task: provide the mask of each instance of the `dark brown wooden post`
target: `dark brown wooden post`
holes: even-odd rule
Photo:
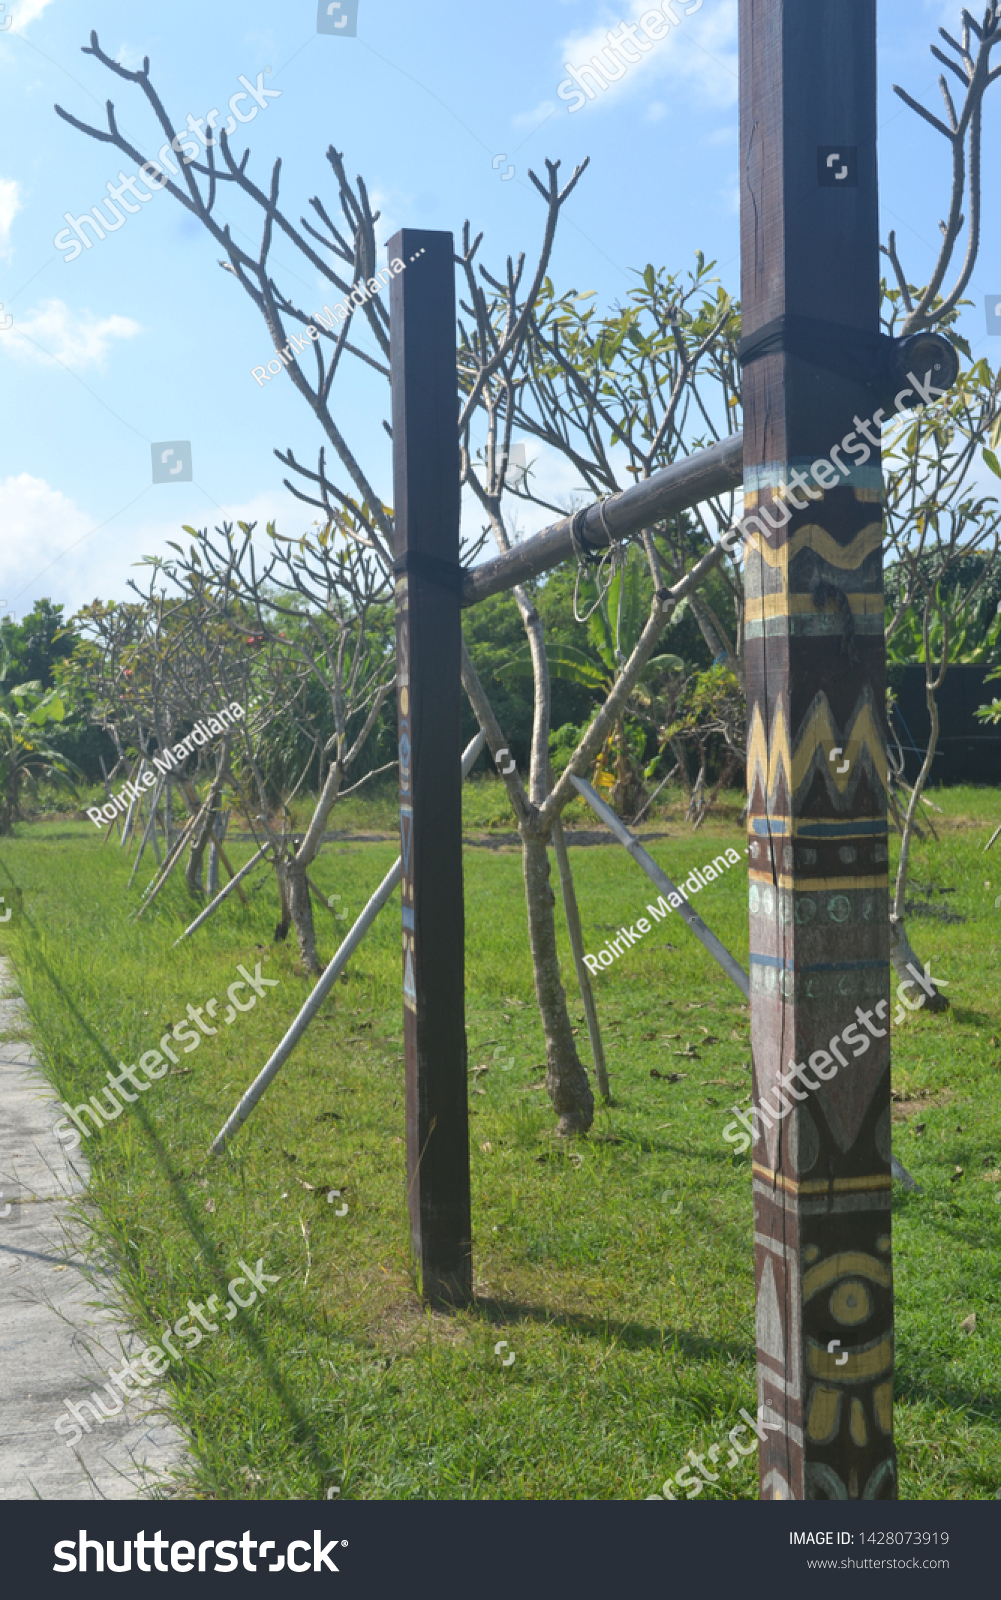
[[[886,402],[862,381],[878,329],[875,0],[740,0],[745,507],[751,517],[746,548],[751,1011],[755,1103],[773,1107],[771,1118],[752,1117],[759,1403],[769,1424],[759,1450],[761,1499],[893,1499],[897,1494],[892,1425],[893,1321],[890,1231],[890,1063],[881,473],[877,421],[867,446],[864,426]]]
[[[423,1296],[432,1303],[458,1305],[471,1297],[471,1243],[466,1042],[464,1020],[464,920],[461,847],[460,502],[453,239],[450,233],[403,229],[388,243],[389,260],[401,262],[390,288],[401,846],[402,862],[402,941],[408,1188],[412,1247]]]

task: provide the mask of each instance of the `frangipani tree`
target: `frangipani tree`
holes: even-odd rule
[[[273,522],[266,529],[267,546],[257,551],[254,524],[224,524],[214,532],[185,528],[192,541],[187,550],[172,542],[176,557],[153,562],[157,571],[204,614],[203,628],[221,630],[254,661],[255,699],[271,710],[247,721],[249,727],[287,722],[301,734],[308,752],[299,773],[281,795],[277,818],[271,815],[269,788],[255,741],[241,732],[240,757],[255,799],[254,809],[271,846],[282,897],[281,937],[294,925],[304,970],[317,974],[323,969],[317,951],[308,872],[321,847],[330,813],[358,766],[396,677],[391,591],[379,560],[356,536],[364,524],[338,511],[326,526],[297,538],[279,535]],[[317,788],[308,822],[301,834],[292,827],[291,803],[318,761]],[[362,782],[396,763],[365,773]]]
[[[907,976],[907,962],[918,962],[904,930],[904,908],[910,856],[919,805],[930,774],[939,735],[937,693],[978,612],[987,585],[996,578],[1001,557],[1001,510],[997,496],[979,490],[978,471],[986,443],[1001,416],[1001,377],[983,359],[962,373],[953,391],[925,407],[901,431],[884,453],[885,523],[889,585],[886,631],[888,657],[914,652],[923,665],[930,732],[924,758],[912,791],[904,821],[891,918],[891,958],[902,978]],[[987,630],[991,647],[997,642],[1000,618]],[[934,995],[928,1000],[933,1009],[945,1009],[945,996]]]

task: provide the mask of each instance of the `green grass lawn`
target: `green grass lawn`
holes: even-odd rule
[[[178,876],[138,925],[129,919],[148,874],[127,895],[125,854],[86,823],[23,824],[0,847],[0,892],[15,914],[0,930],[31,1013],[36,1046],[61,1096],[74,1104],[98,1090],[108,1070],[135,1060],[193,1005],[224,995],[240,963],[281,981],[250,1011],[203,1042],[88,1146],[98,1238],[120,1275],[132,1324],[154,1343],[165,1324],[225,1289],[242,1259],[280,1277],[265,1298],[211,1335],[165,1380],[172,1409],[193,1442],[196,1471],[184,1494],[221,1498],[322,1498],[331,1484],[346,1498],[642,1498],[755,1406],[751,1167],[721,1140],[731,1104],[750,1095],[748,1007],[676,916],[660,924],[595,981],[613,1094],[586,1141],[554,1151],[528,952],[519,852],[501,843],[465,849],[467,1024],[471,1062],[470,1113],[476,1306],[451,1317],[422,1310],[413,1288],[406,1211],[398,900],[384,911],[318,1019],[224,1158],[208,1157],[207,1146],[309,992],[293,944],[272,944],[278,902],[272,878],[251,876],[249,906],[230,902],[179,950],[170,946],[194,912]],[[902,1499],[989,1499],[1001,1484],[1001,1203],[1001,842],[985,857],[983,846],[1001,814],[996,790],[934,791],[940,839],[915,846],[912,897],[965,921],[915,914],[907,931],[953,1002],[944,1017],[918,1012],[894,1033],[895,1150],[924,1193],[895,1192],[896,1431]],[[619,846],[572,849],[587,950],[642,913],[653,888]],[[744,854],[736,806],[693,836],[675,796],[649,850],[676,881],[732,843]],[[312,875],[355,915],[396,856],[395,842],[328,844]],[[741,866],[700,893],[697,910],[744,965],[747,961],[746,877]],[[501,786],[490,778],[466,786],[466,832],[509,829]],[[394,827],[391,795],[338,807],[331,825],[377,833]],[[755,1499],[758,1479],[752,1455],[704,1496]],[[327,959],[347,926],[317,908],[320,955]],[[570,1008],[591,1064],[577,993]],[[574,976],[559,908],[565,978]],[[232,841],[234,865],[253,847]]]

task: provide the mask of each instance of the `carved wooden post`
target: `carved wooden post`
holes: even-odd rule
[[[890,1059],[881,475],[877,420],[868,443],[863,427],[885,401],[863,382],[878,326],[875,0],[740,0],[745,504],[751,530],[746,547],[751,1009],[755,1102],[775,1107],[770,1118],[752,1117],[759,1402],[772,1425],[759,1451],[761,1499],[892,1499],[897,1494],[892,1425],[893,1319],[890,1237]]]
[[[394,486],[396,526],[396,599],[402,884],[402,942],[408,1186],[412,1247],[424,1297],[434,1303],[459,1304],[471,1296],[471,1242],[466,1042],[464,1022],[464,922],[461,847],[460,502],[453,239],[450,233],[403,229],[389,242],[388,257],[402,262],[390,289]]]

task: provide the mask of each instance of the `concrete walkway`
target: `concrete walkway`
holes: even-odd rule
[[[155,1408],[159,1402],[155,1387],[98,1426],[85,1411],[92,1428],[72,1447],[52,1426],[66,1410],[66,1401],[77,1403],[108,1382],[108,1369],[138,1352],[143,1344],[107,1306],[118,1303],[114,1283],[94,1258],[92,1234],[78,1214],[90,1171],[81,1149],[69,1154],[50,1130],[62,1114],[53,1091],[37,1066],[27,1039],[3,1043],[3,1035],[27,1035],[28,1016],[23,1001],[17,998],[12,965],[0,956],[0,1222],[0,1500],[142,1499],[158,1486],[160,1493],[170,1493],[172,1469],[184,1468],[186,1451],[182,1436]]]

